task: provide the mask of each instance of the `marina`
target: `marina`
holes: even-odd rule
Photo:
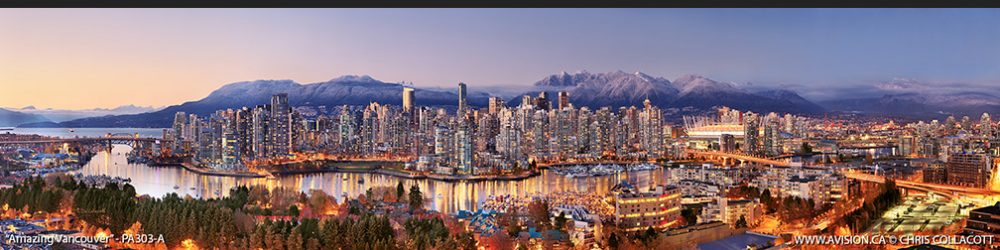
[[[555,173],[563,175],[569,178],[581,178],[602,176],[606,176],[624,172],[647,171],[662,168],[662,166],[648,163],[641,164],[630,164],[624,165],[614,164],[580,165],[555,167],[550,169]]]

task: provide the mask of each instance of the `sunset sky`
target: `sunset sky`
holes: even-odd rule
[[[259,79],[291,79],[301,83],[319,82],[347,74],[368,75],[387,82],[408,81],[424,87],[450,87],[463,80],[473,89],[484,86],[525,86],[553,73],[582,71],[603,72],[616,70],[639,71],[672,79],[684,74],[700,74],[719,80],[788,87],[810,98],[825,98],[831,86],[858,88],[894,78],[907,78],[939,84],[959,82],[988,87],[1000,86],[1000,10],[982,9],[812,9],[703,9],[699,10],[665,9],[378,9],[102,9],[4,9],[0,11],[0,107],[35,107],[68,109],[109,108],[127,104],[162,106],[200,99],[226,83]]]

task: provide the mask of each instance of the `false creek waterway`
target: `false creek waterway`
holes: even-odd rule
[[[407,187],[417,185],[427,197],[426,208],[452,214],[460,210],[477,210],[483,201],[490,197],[507,195],[520,197],[561,192],[573,192],[597,194],[607,194],[614,185],[627,179],[641,189],[657,184],[666,184],[668,172],[660,169],[622,173],[605,176],[581,178],[569,178],[545,169],[536,176],[518,180],[464,181],[441,181],[429,179],[409,179],[374,173],[348,173],[332,172],[280,175],[274,178],[258,178],[204,175],[178,167],[154,167],[143,164],[127,163],[126,154],[132,149],[123,145],[115,145],[111,152],[100,152],[80,169],[72,172],[87,175],[104,175],[131,179],[138,193],[158,197],[171,193],[177,193],[182,196],[188,195],[198,198],[211,198],[227,195],[229,189],[242,185],[262,185],[270,188],[285,187],[307,192],[313,189],[322,190],[342,201],[344,196],[355,197],[370,188],[381,187],[395,187],[399,181]],[[28,129],[16,128],[11,132],[22,134],[37,134],[69,138],[77,136],[94,137],[118,133],[139,134],[143,137],[160,137],[163,129],[127,128],[77,128],[71,133],[63,128]]]

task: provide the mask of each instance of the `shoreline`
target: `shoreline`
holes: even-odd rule
[[[219,176],[253,178],[262,178],[308,174],[331,173],[353,173],[376,174],[414,180],[432,180],[450,182],[509,181],[518,181],[541,175],[542,170],[565,164],[550,164],[539,166],[537,171],[528,171],[515,175],[504,175],[500,176],[492,175],[444,175],[432,173],[411,172],[409,171],[383,168],[387,165],[397,165],[403,163],[392,161],[333,161],[316,162],[318,161],[295,163],[300,166],[313,164],[313,167],[288,168],[281,170],[272,170],[265,174],[250,172],[236,172],[218,171],[194,166],[188,163],[147,163],[152,167],[179,167],[198,174],[213,176]],[[346,164],[355,166],[342,166]]]
[[[243,177],[254,178],[263,178],[268,176],[262,174],[250,172],[223,172],[207,169],[202,168],[194,166],[190,166],[190,164],[186,163],[179,164],[162,164],[158,166],[179,166],[189,171],[195,172],[195,173],[213,176]]]
[[[485,181],[512,181],[525,179],[540,175],[539,171],[529,171],[524,174],[503,176],[449,175],[429,174],[405,172],[377,167],[351,167],[347,168],[341,167],[330,167],[303,169],[272,171],[270,173],[275,176],[284,176],[304,174],[323,173],[355,173],[378,174],[386,175],[401,178],[416,180],[426,179],[449,182],[468,181],[472,182]],[[338,162],[342,164],[347,162]]]
[[[513,181],[522,180],[540,175],[542,171],[528,171],[517,175],[495,176],[459,175],[444,175],[429,173],[415,173],[383,168],[377,163],[396,164],[400,162],[384,162],[362,161],[358,162],[344,161],[336,161],[332,162],[325,162],[322,164],[341,164],[360,163],[369,165],[370,166],[354,167],[322,166],[323,167],[289,169],[274,171],[268,171],[269,175],[250,172],[229,172],[217,171],[194,166],[188,163],[146,163],[151,167],[179,167],[198,174],[214,176],[240,177],[251,178],[266,178],[272,176],[286,176],[306,174],[329,173],[355,173],[378,174],[414,180],[419,180],[426,179],[439,181],[452,182],[467,181],[471,182],[486,181]]]

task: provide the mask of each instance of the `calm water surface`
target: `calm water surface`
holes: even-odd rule
[[[203,175],[175,167],[152,167],[142,164],[128,164],[125,154],[132,149],[123,145],[115,145],[111,152],[101,152],[81,169],[73,172],[88,175],[103,175],[130,178],[138,193],[159,197],[171,192],[194,197],[209,198],[227,195],[229,188],[241,185],[262,185],[272,188],[281,187],[294,188],[304,192],[314,189],[322,190],[343,202],[343,196],[354,197],[365,192],[368,188],[381,187],[395,187],[400,180],[408,190],[411,185],[417,184],[428,200],[426,208],[448,213],[453,213],[459,210],[478,210],[478,205],[491,195],[529,196],[535,194],[569,191],[605,194],[617,183],[627,178],[638,187],[642,189],[649,187],[651,183],[665,183],[667,172],[660,169],[599,177],[581,178],[569,178],[547,171],[538,176],[518,181],[449,182],[430,180],[413,180],[377,174],[355,173],[325,173],[284,176],[273,179],[213,176]],[[364,178],[364,184],[358,182]]]

